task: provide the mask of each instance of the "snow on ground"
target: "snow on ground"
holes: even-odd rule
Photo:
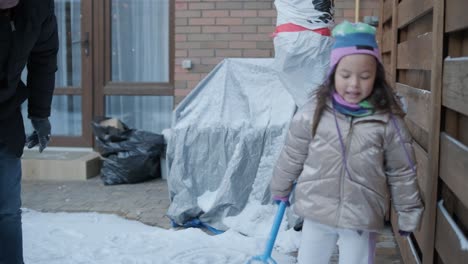
[[[251,256],[263,254],[268,233],[249,237],[231,229],[222,234],[214,236],[208,234],[199,229],[168,230],[143,224],[137,221],[128,220],[114,215],[91,213],[43,213],[23,208],[23,216],[24,258],[26,264],[244,264]],[[290,230],[280,232],[277,242],[280,246],[279,251],[273,251],[273,258],[280,264],[295,263],[295,259],[286,253],[293,249],[299,238],[297,232]],[[247,233],[253,233],[248,230],[243,230]]]

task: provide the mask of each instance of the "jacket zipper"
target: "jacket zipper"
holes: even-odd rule
[[[343,203],[344,187],[344,182],[346,175],[347,170],[346,167],[343,167],[342,171],[343,171],[340,178],[340,200],[339,204],[337,218],[336,216],[335,226],[338,226],[338,223],[341,216]],[[353,129],[353,118],[354,117],[350,116],[346,118],[349,120],[349,130],[348,134],[346,138],[346,143],[344,152],[346,157],[346,164],[343,166],[347,166],[347,160],[348,154],[347,150],[350,148],[351,140]]]

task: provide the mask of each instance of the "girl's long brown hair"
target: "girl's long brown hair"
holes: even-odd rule
[[[367,98],[374,107],[376,111],[387,111],[393,114],[403,116],[404,113],[399,103],[399,101],[396,97],[393,90],[386,80],[385,77],[385,71],[383,67],[380,63],[377,63],[376,77],[375,79],[372,93]],[[334,79],[336,68],[335,67],[323,84],[314,92],[317,101],[316,108],[314,112],[312,127],[312,136],[315,136],[317,128],[326,105],[327,101],[331,99],[332,95],[335,90]]]

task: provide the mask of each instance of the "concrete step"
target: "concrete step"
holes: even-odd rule
[[[47,148],[41,154],[37,149],[25,149],[21,162],[22,162],[22,168],[23,180],[44,180],[67,181],[86,180],[99,174],[101,166],[101,162],[99,154],[91,149],[83,148]]]

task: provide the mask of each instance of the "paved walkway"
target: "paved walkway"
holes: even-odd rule
[[[41,181],[23,181],[22,190],[22,197],[23,207],[39,211],[50,212],[96,212],[117,214],[128,219],[137,220],[149,225],[161,227],[166,229],[170,228],[170,221],[165,215],[170,203],[169,198],[166,181],[161,179],[136,184],[114,185],[104,185],[99,177],[95,177],[85,181],[73,181],[63,182]]]
[[[105,186],[98,176],[85,181],[63,182],[39,181],[23,181],[22,190],[22,195],[23,207],[39,211],[48,212],[96,212],[117,214],[126,218],[140,221],[146,224],[163,228],[169,229],[171,225],[169,220],[165,215],[170,203],[166,180],[160,179],[137,184],[113,185]],[[380,264],[398,264],[403,263],[392,233],[389,226],[384,233],[379,236],[377,247],[377,254],[375,263]],[[335,252],[331,264],[337,264],[337,255]]]

